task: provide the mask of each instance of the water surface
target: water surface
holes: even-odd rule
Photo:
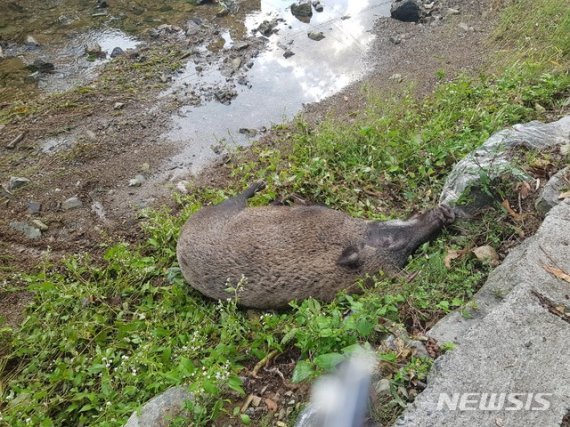
[[[174,129],[166,136],[168,140],[183,144],[183,150],[170,161],[168,169],[176,168],[181,175],[188,171],[197,172],[206,164],[216,157],[220,143],[235,146],[250,143],[250,137],[238,131],[242,129],[262,129],[290,119],[301,110],[304,104],[317,102],[336,93],[365,74],[369,67],[366,61],[366,53],[375,37],[370,32],[376,19],[380,16],[389,16],[390,3],[386,1],[367,1],[331,0],[324,2],[324,11],[320,13],[314,11],[309,23],[302,22],[293,16],[289,9],[290,1],[262,0],[259,10],[245,16],[245,26],[250,33],[263,21],[281,17],[285,21],[278,25],[278,33],[270,36],[266,48],[254,61],[253,67],[247,73],[248,86],[237,86],[238,96],[228,105],[213,101],[199,107],[191,106],[182,107],[174,119]],[[192,63],[176,83],[184,82],[191,86],[204,78],[222,83],[224,78],[214,66],[202,73],[196,73]],[[307,35],[310,30],[324,33],[325,38],[320,41],[310,40]],[[295,54],[288,58],[283,57],[285,50],[290,50]]]

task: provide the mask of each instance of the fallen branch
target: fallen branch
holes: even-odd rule
[[[270,361],[273,358],[278,354],[278,350],[274,350],[269,353],[255,365],[252,371],[251,376],[255,378],[259,378],[258,374],[259,370],[267,365]]]
[[[249,394],[240,409],[241,414],[242,413],[246,413],[245,412],[248,408],[253,400],[254,396],[253,394]]]
[[[14,149],[18,143],[22,141],[25,135],[25,133],[21,133],[5,146],[8,149]]]

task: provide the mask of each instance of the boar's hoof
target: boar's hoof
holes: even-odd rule
[[[254,183],[251,185],[255,188],[255,192],[258,192],[266,188],[266,184],[265,181],[258,181]]]
[[[441,217],[442,222],[446,225],[453,223],[455,219],[455,214],[454,209],[446,205],[439,205],[439,210]]]

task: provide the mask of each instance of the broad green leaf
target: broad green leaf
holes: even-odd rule
[[[301,361],[297,362],[292,377],[292,382],[297,383],[301,382],[308,378],[312,375],[314,371],[311,363],[305,359]]]
[[[314,361],[316,365],[323,369],[328,370],[333,368],[345,359],[344,355],[337,353],[329,353],[318,356]]]

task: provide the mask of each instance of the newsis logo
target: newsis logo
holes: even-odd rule
[[[442,410],[445,408],[451,411],[473,411],[477,410],[486,411],[498,411],[502,410],[511,411],[544,411],[549,409],[551,404],[549,399],[553,393],[456,393],[450,394],[444,393],[440,393],[437,406],[437,410]]]

